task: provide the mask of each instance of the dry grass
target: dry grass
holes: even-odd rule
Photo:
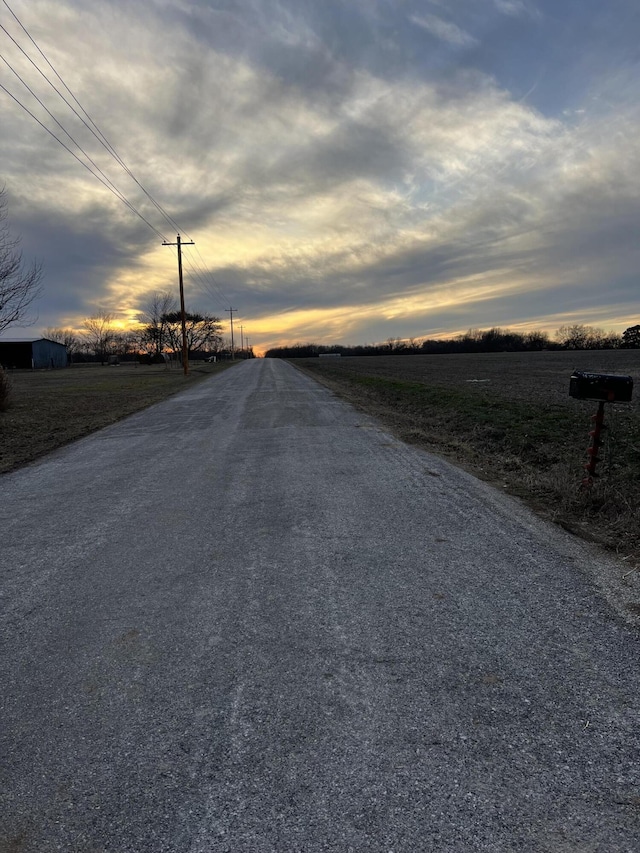
[[[640,350],[438,355],[295,360],[295,365],[306,370],[365,411],[372,414],[403,439],[454,460],[476,474],[525,499],[548,518],[588,538],[593,538],[633,560],[640,558],[640,407],[637,402],[607,406],[605,444],[601,453],[600,475],[589,491],[581,487],[592,416],[598,403],[577,401],[568,396],[569,378],[574,368],[598,372],[630,374],[636,379],[640,373]]]
[[[185,378],[180,368],[167,369],[164,365],[142,366],[123,364],[117,366],[79,365],[63,370],[45,371],[11,371],[11,405],[0,416],[0,474],[32,461],[44,454],[161,400],[231,365],[232,361],[218,364],[192,363],[189,376]]]

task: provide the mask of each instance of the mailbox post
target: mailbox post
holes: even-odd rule
[[[590,432],[590,442],[587,450],[588,460],[584,466],[587,476],[582,480],[584,488],[590,488],[593,484],[593,479],[596,475],[596,467],[599,460],[598,451],[603,442],[601,436],[604,427],[604,407],[606,402],[630,402],[632,398],[633,380],[630,376],[602,374],[574,371],[570,378],[569,395],[577,399],[592,400],[598,400],[598,412],[591,417],[594,422],[594,428]]]

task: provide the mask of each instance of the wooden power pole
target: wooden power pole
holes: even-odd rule
[[[178,234],[176,243],[172,243],[164,241],[162,246],[177,246],[179,281],[180,302],[181,310],[182,342],[182,359],[184,375],[188,375],[189,370],[188,359],[188,351],[186,333],[186,324],[183,279],[181,245],[194,245],[194,241],[183,242]]]
[[[233,320],[233,314],[239,310],[231,307],[229,309],[225,309],[230,315],[231,344],[231,356],[232,360],[235,359],[234,339]]]

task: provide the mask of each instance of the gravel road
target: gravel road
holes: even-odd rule
[[[540,522],[514,501],[446,463],[396,440],[284,361],[249,361],[0,480],[1,592],[0,852],[5,853],[211,853],[349,851],[525,851],[529,853],[620,853],[640,850],[639,633],[616,616],[589,577],[598,553]]]

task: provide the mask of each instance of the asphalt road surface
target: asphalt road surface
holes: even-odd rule
[[[290,365],[275,359],[245,363],[0,480],[1,605],[0,851],[14,853],[205,853],[257,851],[526,851],[530,853],[620,853],[640,850],[640,692],[638,633],[615,615],[584,572],[593,552],[537,520],[512,500],[435,457],[399,442]]]

